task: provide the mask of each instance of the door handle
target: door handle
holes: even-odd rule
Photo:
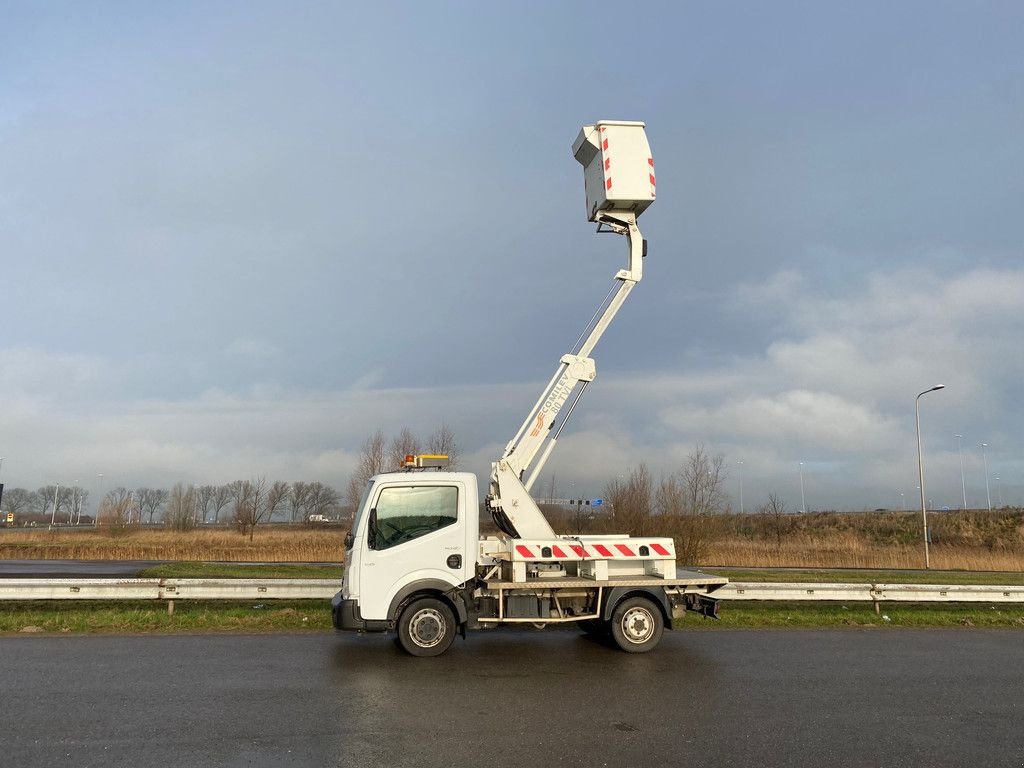
[[[459,554],[453,554],[447,557],[446,564],[450,569],[457,569],[461,568],[462,564],[462,556]]]

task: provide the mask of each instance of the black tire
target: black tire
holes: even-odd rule
[[[457,627],[453,612],[444,601],[433,598],[420,598],[412,602],[403,610],[398,623],[398,641],[403,650],[415,657],[429,657],[441,655],[450,647],[455,638]]]
[[[612,614],[611,627],[612,639],[621,650],[631,653],[643,653],[653,650],[659,643],[664,630],[664,621],[660,608],[650,599],[638,596],[625,599],[618,604]]]

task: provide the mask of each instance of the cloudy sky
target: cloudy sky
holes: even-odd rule
[[[747,510],[775,493],[799,509],[801,461],[808,508],[912,508],[917,493],[914,395],[937,383],[948,388],[921,398],[928,494],[938,508],[962,503],[957,435],[961,433],[968,505],[986,504],[981,442],[986,442],[992,500],[1024,503],[1024,45],[1024,8],[1018,3],[651,3],[627,12],[622,3],[4,3],[0,21],[0,476],[10,487],[60,483],[123,485],[217,482],[258,475],[345,484],[363,439],[374,430],[453,428],[467,468],[486,473],[625,261],[622,239],[596,235],[585,219],[582,172],[568,149],[581,124],[603,118],[645,120],[658,171],[658,201],[639,222],[650,243],[644,278],[595,353],[599,372],[549,463],[559,495],[600,496],[606,480],[645,460],[656,473],[670,472],[697,443],[725,455],[734,507],[742,480]]]

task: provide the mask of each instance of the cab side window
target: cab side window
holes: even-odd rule
[[[375,515],[371,518],[370,547],[375,550],[385,550],[457,523],[458,488],[454,486],[423,486],[419,487],[395,487],[382,489],[375,507]]]

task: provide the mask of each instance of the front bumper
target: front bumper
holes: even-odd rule
[[[386,631],[389,627],[388,621],[366,620],[362,619],[359,611],[358,600],[344,599],[339,591],[332,599],[332,622],[334,627],[339,630],[356,631]]]

